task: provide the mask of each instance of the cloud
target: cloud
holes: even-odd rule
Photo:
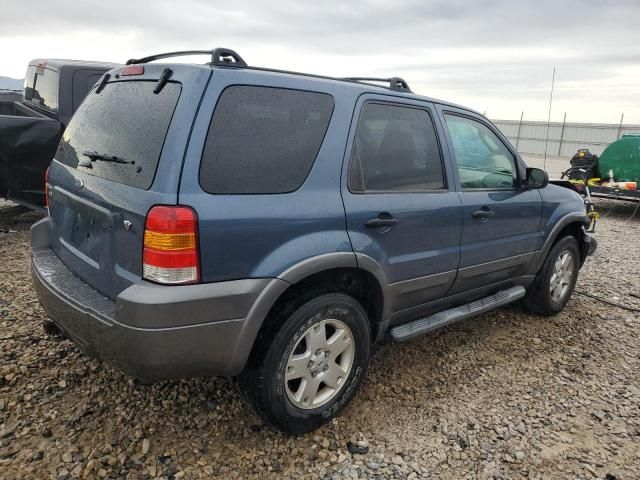
[[[375,51],[386,53],[418,48],[469,45],[518,45],[522,46],[546,44],[563,45],[580,45],[581,40],[593,45],[618,43],[626,38],[638,38],[636,20],[640,15],[640,3],[636,0],[603,2],[590,0],[570,0],[562,2],[546,0],[528,1],[486,0],[482,2],[470,2],[466,0],[401,0],[393,2],[375,0],[347,2],[307,2],[296,0],[238,2],[219,4],[207,0],[163,1],[86,0],[82,2],[67,0],[52,2],[46,0],[14,1],[5,2],[0,20],[0,31],[5,36],[41,31],[44,25],[62,32],[93,30],[114,36],[125,31],[135,31],[153,40],[180,39],[193,43],[215,37],[284,44],[294,44],[323,51],[330,49],[359,53]]]
[[[640,14],[640,3],[636,0],[615,0],[608,2],[589,0],[528,0],[524,1],[486,0],[478,3],[465,0],[388,0],[304,2],[299,0],[214,2],[206,0],[165,1],[79,1],[5,0],[0,18],[0,46],[3,52],[11,52],[3,62],[0,73],[13,75],[24,70],[29,56],[63,56],[119,61],[163,51],[224,46],[237,49],[251,64],[333,75],[403,75],[422,92],[435,95],[455,95],[451,99],[460,103],[458,96],[482,111],[486,108],[512,116],[525,106],[537,115],[544,113],[552,67],[557,66],[559,99],[564,87],[573,109],[584,111],[586,106],[579,107],[579,87],[585,98],[602,99],[602,89],[608,90],[607,110],[627,108],[640,124],[640,105],[633,106],[633,84],[626,76],[640,64],[640,30],[636,24]],[[603,107],[599,99],[591,109]]]

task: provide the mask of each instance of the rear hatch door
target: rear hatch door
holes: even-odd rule
[[[111,71],[107,80],[91,91],[72,119],[64,133],[49,172],[49,209],[51,221],[53,250],[70,269],[99,291],[111,298],[142,277],[142,252],[145,217],[150,208],[157,204],[176,204],[182,163],[191,128],[200,100],[211,75],[211,69],[203,65],[147,65]],[[156,91],[162,75],[171,77],[160,91]],[[122,75],[133,71],[135,75]]]

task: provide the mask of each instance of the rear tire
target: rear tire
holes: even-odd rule
[[[538,274],[523,301],[524,306],[531,312],[547,316],[556,314],[563,310],[572,295],[578,276],[580,265],[580,249],[574,236],[565,236],[556,242],[547,256],[542,268]]]
[[[267,331],[256,340],[256,349],[241,380],[245,390],[264,422],[285,432],[299,434],[314,430],[337,416],[352,398],[362,382],[367,367],[371,340],[369,321],[363,308],[354,298],[341,293],[331,293],[318,296],[303,303],[292,312],[286,306]]]

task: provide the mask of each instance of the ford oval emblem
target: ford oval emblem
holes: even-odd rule
[[[74,185],[78,188],[76,189],[81,189],[84,187],[84,183],[82,179],[76,178],[74,181]]]

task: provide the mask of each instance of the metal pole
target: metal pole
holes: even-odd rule
[[[519,142],[520,138],[520,135],[524,112],[521,112],[521,115],[520,120],[518,126],[516,138],[516,144],[515,146],[517,151],[518,149]]]
[[[566,117],[566,111],[564,114],[563,121],[562,125],[560,138],[559,142],[558,155],[559,157],[561,154],[561,150],[563,139],[565,129]]]
[[[624,117],[624,113],[622,113],[618,130],[617,135],[617,139],[619,139],[620,138],[623,124]]]
[[[553,70],[549,104],[548,119],[546,133],[545,141],[544,162],[544,169],[546,170],[547,153],[548,145],[549,134],[550,122],[550,118],[552,106],[553,92],[554,91],[555,75],[556,68],[554,66]]]

